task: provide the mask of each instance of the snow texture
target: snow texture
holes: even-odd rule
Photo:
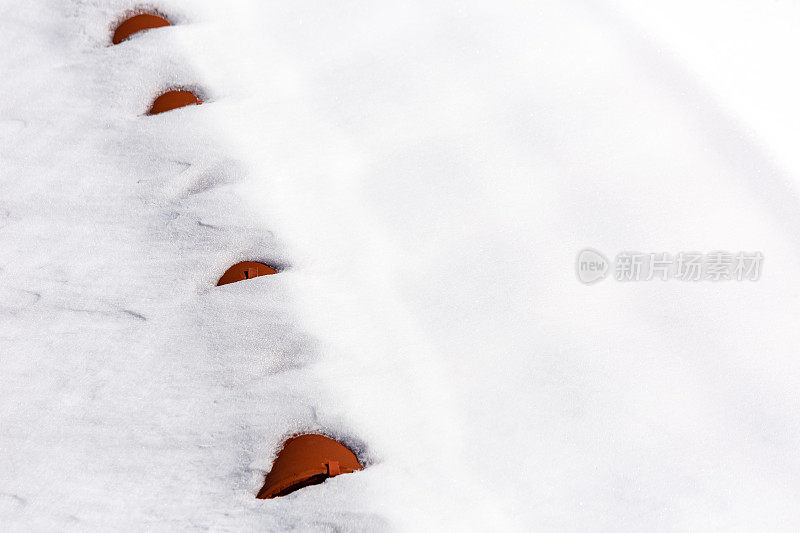
[[[798,138],[800,81],[795,69],[800,9],[793,2],[536,0],[520,1],[297,2],[166,0],[148,6],[125,0],[1,0],[0,7],[0,528],[4,531],[730,531],[792,531],[800,528],[800,360]],[[759,282],[578,283],[574,256],[586,246],[607,252],[761,251],[766,258]],[[271,501],[254,499],[284,438],[299,431],[322,431],[350,445],[367,468]],[[114,24],[133,9],[155,7],[176,23],[109,46]],[[205,104],[147,117],[153,97],[169,87],[197,90]],[[226,267],[243,259],[279,265],[280,274],[215,288]]]

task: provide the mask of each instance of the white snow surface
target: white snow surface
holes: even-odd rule
[[[800,361],[798,138],[800,82],[796,66],[800,9],[791,0],[670,2],[529,0],[509,1],[304,2],[167,0],[145,5],[126,0],[0,0],[0,531],[796,531],[800,526]],[[606,252],[762,251],[765,269],[758,282],[660,282],[580,284],[574,273],[575,255],[586,246]],[[254,498],[284,438],[299,431],[323,431],[353,447],[366,469],[268,502]],[[124,13],[140,7],[157,7],[176,23],[110,47],[111,30]],[[144,115],[156,93],[171,87],[195,88],[206,103],[155,116]],[[259,260],[282,267],[280,274],[215,288],[217,277],[238,260]]]

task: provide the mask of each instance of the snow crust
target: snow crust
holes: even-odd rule
[[[0,469],[0,525],[8,531],[204,530],[333,531],[796,530],[800,524],[798,304],[797,264],[800,229],[796,158],[797,76],[792,67],[799,11],[787,0],[757,10],[745,2],[675,2],[659,7],[631,1],[422,2],[372,3],[356,1],[291,3],[166,0],[156,6],[177,23],[108,47],[115,19],[140,5],[125,0],[8,0],[0,6]],[[614,282],[585,287],[574,276],[575,255],[587,246],[606,252],[763,251],[763,279],[748,283]],[[324,431],[350,445],[368,468],[269,502],[253,498],[284,437],[298,431]],[[154,95],[171,86],[196,89],[206,103],[156,116],[144,116]],[[238,260],[260,260],[282,267],[281,274],[216,288],[215,281]]]

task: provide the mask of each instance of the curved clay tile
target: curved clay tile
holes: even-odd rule
[[[116,29],[112,39],[113,44],[119,44],[133,34],[141,31],[170,25],[169,21],[162,17],[154,14],[137,14],[123,21]]]
[[[260,276],[275,274],[278,272],[275,269],[262,263],[248,261],[235,264],[228,269],[218,281],[217,286],[219,286],[245,280]]]
[[[265,479],[265,483],[257,495],[260,500],[283,496],[305,487],[321,483],[327,479],[342,474],[351,473],[363,469],[354,453],[342,444],[325,436],[316,434],[306,434],[289,439],[283,446]]]
[[[203,102],[198,97],[191,92],[183,90],[173,90],[162,94],[155,99],[148,114],[153,115],[190,105],[197,105]]]

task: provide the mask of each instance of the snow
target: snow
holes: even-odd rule
[[[141,34],[118,46],[107,46],[114,20],[136,4],[123,0],[8,2],[0,6],[0,137],[0,523],[10,531],[192,530],[493,531],[564,530],[795,530],[800,526],[798,344],[797,236],[796,75],[791,65],[798,11],[792,3],[679,2],[656,6],[633,1],[529,2],[276,3],[167,0],[157,6],[178,25]],[[612,256],[618,252],[762,251],[764,273],[758,282],[578,282],[574,257],[587,246]],[[284,437],[296,431],[324,431],[351,446],[367,468],[271,501],[254,498]],[[144,115],[154,95],[170,87],[194,87],[207,103],[155,116]],[[240,260],[261,260],[284,268],[279,274],[215,288],[226,267]]]

